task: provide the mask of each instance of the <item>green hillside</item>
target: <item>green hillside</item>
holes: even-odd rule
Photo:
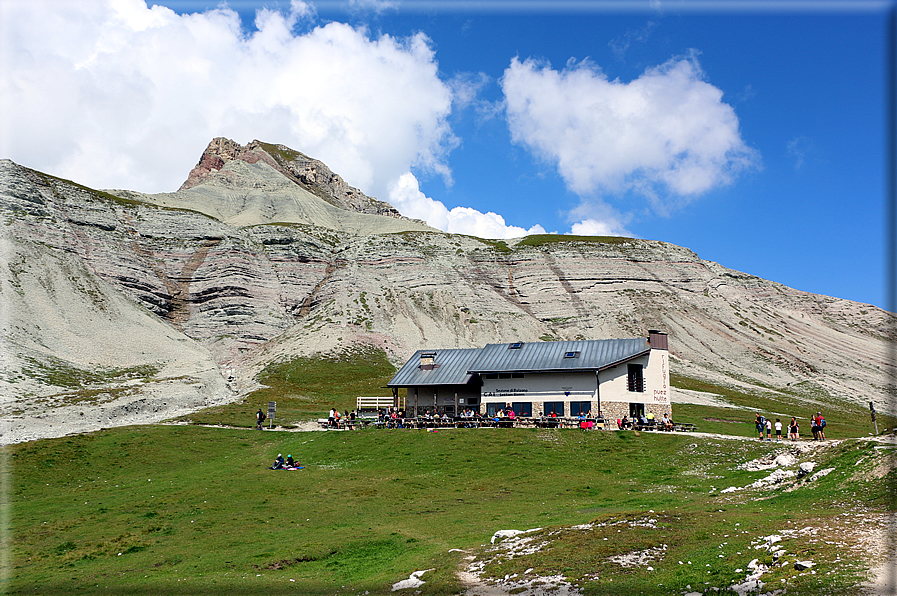
[[[598,520],[607,526],[579,535],[560,534],[559,543],[530,557],[486,567],[486,574],[523,573],[523,567],[566,575],[590,593],[681,593],[688,585],[725,588],[744,578],[749,561],[770,555],[753,549],[751,542],[786,528],[819,527],[821,535],[788,544],[789,558],[813,559],[815,574],[799,573],[790,566],[772,569],[763,580],[788,585],[788,593],[852,593],[867,567],[844,527],[887,511],[889,476],[857,476],[857,469],[870,470],[885,457],[872,441],[847,441],[812,455],[820,467],[835,467],[826,477],[788,493],[781,489],[720,492],[728,486],[745,486],[770,473],[736,470],[736,465],[779,449],[778,445],[745,440],[662,434],[533,430],[377,431],[299,433],[175,426],[144,426],[10,446],[2,452],[13,478],[9,516],[12,572],[6,593],[225,594],[288,594],[385,593],[415,570],[429,569],[421,594],[452,594],[461,589],[455,574],[465,552],[478,553],[498,529],[559,528]],[[607,561],[611,555],[663,547],[663,556],[646,568],[623,568]],[[266,470],[277,453],[290,454],[306,467],[299,472]],[[655,517],[657,525],[649,530],[630,521]]]
[[[375,430],[313,432],[253,431],[253,411],[269,399],[278,401],[278,424],[319,415],[330,405],[351,409],[355,394],[377,395],[394,370],[379,351],[287,361],[269,366],[259,377],[267,386],[243,402],[192,414],[192,424],[137,426],[7,446],[0,451],[4,471],[7,569],[2,588],[8,594],[382,594],[415,571],[427,570],[421,586],[397,594],[460,594],[464,586],[456,572],[475,564],[482,580],[555,577],[579,586],[584,594],[676,594],[730,590],[750,576],[752,559],[770,568],[761,577],[767,586],[787,588],[787,594],[856,594],[869,569],[869,543],[862,538],[885,530],[895,481],[893,444],[860,437],[868,433],[868,414],[850,409],[829,413],[831,441],[798,452],[793,445],[753,441],[752,406],[762,405],[768,412],[790,405],[676,378],[691,389],[720,392],[740,409],[684,405],[675,408],[677,420],[693,422],[717,435],[533,429]],[[791,478],[762,489],[748,486],[775,471],[744,463],[789,453],[796,459],[784,468],[794,474],[798,463],[812,461],[825,475],[813,480]],[[492,550],[491,537],[499,530],[534,530],[525,538],[544,547],[528,554]],[[266,469],[279,453],[291,455],[305,467],[298,472]],[[797,560],[813,561],[811,570],[794,569]],[[782,537],[774,548],[763,540],[772,534]]]

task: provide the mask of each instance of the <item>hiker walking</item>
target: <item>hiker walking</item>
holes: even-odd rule
[[[260,409],[259,409],[256,415],[257,420],[256,423],[256,427],[258,430],[262,430],[263,428],[262,426],[263,422],[266,418],[266,416],[264,412]]]

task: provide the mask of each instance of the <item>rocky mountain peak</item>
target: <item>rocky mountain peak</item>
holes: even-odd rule
[[[404,219],[398,211],[388,203],[366,195],[348,183],[321,161],[281,144],[272,144],[254,140],[245,146],[225,137],[215,137],[209,144],[179,190],[191,189],[206,182],[217,175],[230,160],[238,160],[251,164],[262,161],[276,170],[303,189],[339,208],[359,213],[382,215]]]
[[[184,183],[180,186],[179,191],[188,189],[202,183],[220,171],[229,160],[238,159],[251,163],[255,163],[259,160],[260,155],[229,139],[222,137],[215,137],[203,152],[197,165],[192,169]],[[270,165],[275,165],[272,159]]]

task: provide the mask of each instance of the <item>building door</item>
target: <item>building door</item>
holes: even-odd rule
[[[645,403],[629,403],[630,411],[629,418],[638,418],[645,415]]]

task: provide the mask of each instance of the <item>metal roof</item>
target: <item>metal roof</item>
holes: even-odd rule
[[[474,374],[497,372],[537,372],[592,371],[602,370],[650,352],[651,347],[645,337],[631,339],[561,341],[555,342],[516,342],[512,344],[489,344],[482,348],[418,350],[394,376],[386,386],[393,387],[407,387],[433,385],[467,385]],[[421,354],[434,354],[434,367],[421,367]],[[565,357],[569,352],[573,357]]]
[[[481,350],[478,358],[472,364],[469,370],[473,373],[504,372],[544,372],[601,370],[650,352],[651,347],[645,337],[631,339],[561,341],[555,342],[523,342],[519,348],[511,348],[512,344],[489,344]],[[564,356],[569,353],[575,354],[574,358]]]
[[[472,374],[468,372],[471,364],[481,352],[481,348],[451,349],[418,350],[394,376],[386,386],[391,387],[401,387],[435,385],[465,385],[470,382]],[[420,366],[421,354],[433,354],[435,367],[431,369]]]

